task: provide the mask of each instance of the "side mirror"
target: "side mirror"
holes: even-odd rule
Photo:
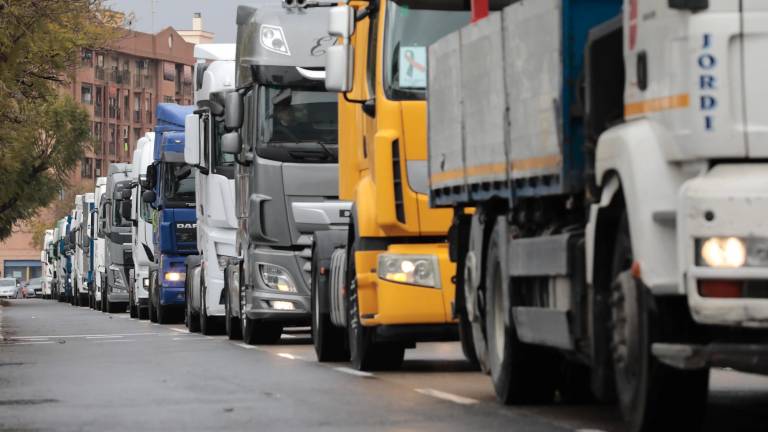
[[[229,132],[231,133],[224,134],[221,139],[221,149],[223,153],[228,154],[239,154],[241,150],[241,143],[240,134],[237,132]]]
[[[200,149],[199,145],[200,131],[200,117],[196,114],[188,114],[185,119],[185,136],[184,159],[187,164],[191,166],[198,167],[200,164]]]
[[[148,190],[142,193],[142,200],[146,203],[154,203],[156,199],[156,195],[155,191],[151,190]]]
[[[130,200],[132,197],[132,189],[123,189],[121,193],[121,199],[124,200]]]
[[[237,92],[231,92],[226,95],[224,120],[226,128],[230,130],[239,129],[243,123],[243,97]]]
[[[132,205],[131,201],[127,200],[125,200],[120,202],[121,207],[120,209],[121,213],[121,217],[126,220],[130,221],[132,218],[131,209],[132,211]]]
[[[355,28],[355,9],[347,5],[342,5],[329,8],[329,25],[328,34],[331,36],[347,39],[353,35]]]
[[[350,45],[335,45],[328,48],[326,54],[326,69],[325,86],[327,90],[338,92],[347,92],[352,90],[353,84],[354,48]]]
[[[146,174],[146,182],[147,184],[145,188],[148,189],[153,188],[155,184],[156,180],[157,169],[155,165],[153,164],[152,164],[147,167]]]

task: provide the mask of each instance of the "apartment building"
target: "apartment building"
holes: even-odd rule
[[[128,30],[110,49],[102,51],[83,50],[80,54],[79,67],[74,73],[65,91],[84,106],[90,114],[94,143],[72,176],[71,183],[92,191],[97,177],[105,175],[110,162],[130,162],[138,138],[154,127],[156,106],[161,102],[193,104],[193,51],[195,39],[188,41],[176,30],[170,27],[155,34],[150,34]],[[5,242],[0,242],[0,275],[28,279],[40,276],[40,251],[32,245],[32,231],[26,224],[20,224]],[[193,23],[194,35],[203,33],[201,20]]]

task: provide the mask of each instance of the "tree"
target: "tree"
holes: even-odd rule
[[[69,97],[60,97],[44,104],[26,104],[20,111],[27,127],[0,130],[0,143],[12,143],[0,147],[0,169],[5,187],[0,188],[0,239],[10,235],[12,226],[18,221],[27,219],[35,215],[39,209],[48,205],[68,184],[69,173],[82,157],[90,139],[90,120],[87,112]]]
[[[0,171],[4,185],[0,190],[0,240],[8,237],[14,224],[33,216],[67,186],[70,173],[82,158],[90,140],[90,120],[86,111],[70,98],[63,95],[62,86],[79,64],[82,48],[98,49],[106,46],[120,36],[122,30],[115,25],[115,16],[102,6],[102,0],[0,0]]]

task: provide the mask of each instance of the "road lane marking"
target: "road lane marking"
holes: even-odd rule
[[[374,374],[369,372],[361,371],[347,367],[337,367],[333,370],[351,375],[359,377],[372,378],[376,376]]]
[[[207,340],[207,338],[201,337],[173,337],[175,338],[171,338],[171,340],[176,341],[188,341],[203,340]]]
[[[102,340],[95,340],[92,342],[97,343],[102,343],[121,342],[135,342],[135,340],[131,339],[104,339]]]
[[[59,338],[79,338],[96,337],[105,336],[109,337],[120,336],[140,336],[159,335],[162,333],[151,332],[153,333],[133,333],[111,334],[89,334],[67,335],[56,335],[34,336],[18,336],[11,338],[14,340],[32,340],[48,338],[58,339]]]
[[[169,331],[170,330],[181,333],[191,333],[186,329],[181,329],[177,328],[169,327]]]
[[[261,348],[257,346],[250,345],[243,343],[236,343],[235,345],[245,349],[261,350]]]
[[[422,394],[436,398],[452,402],[463,405],[470,405],[479,403],[479,401],[474,399],[468,398],[450,393],[445,392],[434,389],[428,388],[416,388],[415,391]]]
[[[105,336],[86,336],[86,339],[100,339],[121,338],[124,336],[103,335]]]
[[[24,342],[14,343],[11,345],[28,345],[47,344],[52,344],[56,342],[52,341],[35,341],[33,342]]]

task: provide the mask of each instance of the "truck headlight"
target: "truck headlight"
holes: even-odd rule
[[[697,254],[697,265],[715,268],[767,267],[768,267],[768,238],[711,237],[713,238],[698,239],[696,242]]]
[[[287,271],[278,266],[267,264],[260,264],[259,267],[262,280],[267,286],[278,291],[285,292],[297,292],[295,284]]]
[[[218,255],[217,258],[218,265],[220,270],[223,272],[227,265],[228,265],[229,257],[222,255]]]
[[[181,281],[185,279],[185,273],[170,271],[172,272],[166,272],[164,276],[165,280],[171,282],[177,282]]]
[[[384,253],[379,255],[378,260],[378,277],[385,280],[401,283],[436,288],[440,288],[439,265],[435,256],[427,255],[405,255]]]
[[[148,278],[143,278],[143,287],[145,288],[149,288],[150,282]]]

